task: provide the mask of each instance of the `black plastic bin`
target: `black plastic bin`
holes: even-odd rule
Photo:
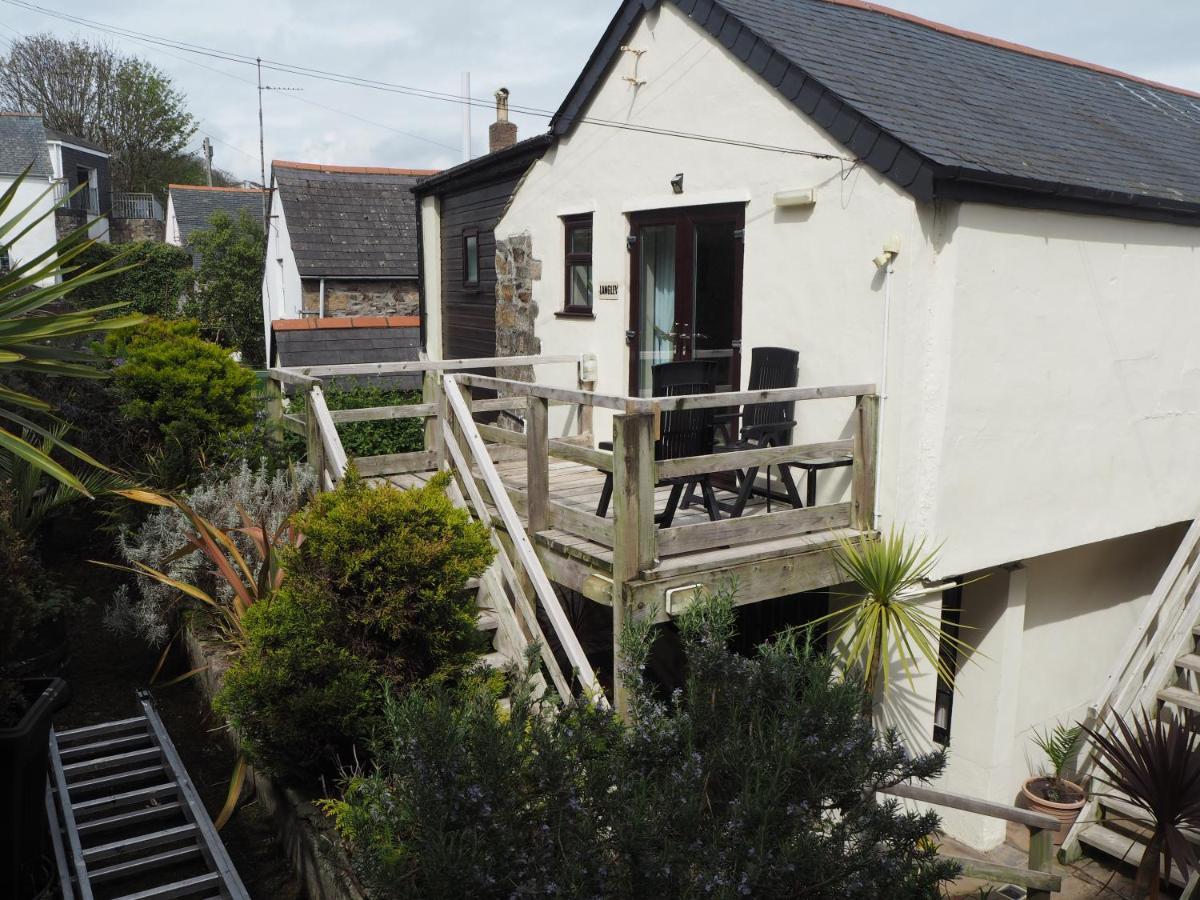
[[[45,886],[36,883],[41,872],[49,835],[45,806],[45,793],[48,768],[48,742],[52,716],[67,695],[68,683],[60,678],[36,678],[19,681],[32,703],[21,721],[16,727],[0,728],[0,897],[22,900]]]

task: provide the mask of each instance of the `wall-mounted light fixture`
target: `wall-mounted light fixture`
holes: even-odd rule
[[[684,173],[678,173],[672,178],[670,182],[673,193],[677,195],[683,193],[683,189]]]
[[[773,197],[773,203],[778,208],[795,208],[810,207],[814,205],[816,200],[815,193],[811,187],[803,189],[793,189],[776,192]]]

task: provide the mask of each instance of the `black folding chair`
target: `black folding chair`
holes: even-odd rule
[[[710,454],[713,448],[714,410],[706,409],[663,411],[661,418],[660,438],[655,445],[655,459],[659,461]],[[659,364],[652,368],[653,396],[668,397],[713,393],[715,381],[715,367],[707,361],[685,361]],[[708,473],[664,479],[657,486],[668,485],[672,488],[664,511],[654,517],[656,522],[663,529],[671,525],[685,488],[697,486],[701,489],[710,521],[720,519],[720,508]],[[603,517],[607,514],[613,488],[612,473],[607,473],[596,514]],[[600,449],[612,449],[611,442],[602,442]]]
[[[746,405],[741,414],[740,440],[729,441],[717,448],[718,453],[785,445],[789,444],[795,424],[794,401],[773,401]],[[798,351],[775,347],[758,347],[753,349],[748,390],[754,391],[796,387],[798,380]],[[740,484],[736,499],[724,507],[732,517],[740,516],[753,493],[759,467],[753,466],[740,475]],[[779,465],[778,469],[792,507],[803,506],[788,465]],[[767,466],[767,503],[771,500],[771,467]]]

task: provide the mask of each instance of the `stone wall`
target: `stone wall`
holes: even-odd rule
[[[154,218],[115,218],[110,221],[110,239],[112,243],[125,243],[144,240],[159,242],[165,242],[165,223]]]
[[[541,351],[541,343],[534,333],[538,305],[532,300],[532,284],[541,278],[542,262],[532,256],[531,237],[527,232],[505,240],[497,240],[495,256],[496,282],[496,356],[513,356],[538,355]],[[525,381],[533,381],[533,368],[528,366],[496,367],[497,377]]]
[[[419,287],[416,279],[375,280],[327,279],[325,283],[324,316],[413,316],[419,314]],[[320,310],[320,278],[304,278],[302,282],[302,308],[305,312],[316,313]]]
[[[85,211],[65,208],[57,208],[55,212],[56,235],[58,240],[62,240],[70,234],[87,223],[89,217]]]

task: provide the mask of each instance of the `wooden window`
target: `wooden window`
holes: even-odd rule
[[[591,214],[564,217],[565,255],[565,290],[563,311],[567,314],[592,315],[593,295],[592,261],[593,228]]]
[[[942,600],[941,625],[942,636],[939,645],[939,656],[944,667],[954,677],[957,673],[958,655],[956,645],[960,632],[962,597],[962,585],[958,584],[943,591]],[[935,695],[933,741],[943,746],[949,746],[954,694],[953,685],[938,675]]]
[[[465,229],[462,236],[462,284],[464,288],[473,288],[479,286],[479,237],[477,229]]]

